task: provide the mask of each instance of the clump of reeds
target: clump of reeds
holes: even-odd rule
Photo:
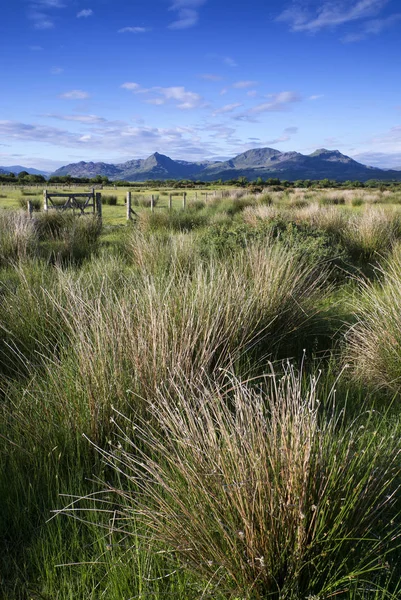
[[[354,377],[362,383],[378,388],[384,388],[397,393],[401,390],[401,315],[400,311],[401,301],[401,248],[397,246],[391,258],[378,271],[380,276],[375,284],[364,281],[359,282],[362,288],[361,296],[356,297],[357,304],[356,309],[358,320],[349,330],[346,337],[347,342],[345,350],[346,360],[350,363]]]
[[[4,265],[13,261],[17,261],[34,254],[37,246],[37,238],[34,225],[28,214],[21,211],[8,211],[0,209],[0,265]]]
[[[132,196],[132,204],[136,206],[146,207],[147,208],[151,207],[152,203],[153,203],[153,207],[157,205],[159,201],[159,195],[153,195],[153,202],[152,200],[151,195],[147,196],[143,195],[137,195],[139,194]]]
[[[77,215],[70,212],[55,210],[50,210],[36,215],[34,220],[35,226],[39,240],[44,243],[43,253],[47,253],[54,257],[54,260],[65,261],[74,261],[79,262],[96,250],[102,226],[100,221],[95,214]]]
[[[189,378],[235,365],[239,371],[259,370],[267,357],[315,339],[316,319],[322,299],[328,291],[326,272],[302,259],[297,253],[279,246],[249,248],[230,259],[205,263],[191,260],[188,266],[183,255],[189,241],[183,236],[171,250],[180,260],[161,271],[152,271],[151,265],[146,265],[146,248],[136,254],[139,268],[132,273],[121,274],[118,282],[100,274],[82,278],[60,271],[60,284],[64,296],[50,293],[48,297],[53,300],[64,335],[64,343],[32,390],[36,397],[45,397],[50,412],[56,424],[68,422],[71,431],[86,431],[99,440],[108,431],[111,404],[126,409],[130,402],[127,390],[135,391],[138,397],[152,397],[159,385],[172,373],[179,371]],[[144,404],[139,400],[130,410],[141,412]],[[143,244],[151,244],[147,251],[158,252],[151,239]]]
[[[113,206],[117,205],[118,199],[119,198],[115,195],[108,195],[102,194],[101,200],[102,202],[102,204],[107,205]]]
[[[366,586],[374,591],[380,572],[390,571],[391,556],[398,547],[401,530],[395,504],[400,474],[400,449],[396,437],[378,436],[369,430],[369,416],[346,428],[333,409],[333,399],[325,398],[326,413],[322,414],[317,392],[317,381],[312,378],[306,388],[302,386],[302,377],[288,366],[282,377],[272,373],[255,388],[230,376],[223,382],[188,380],[184,375],[161,387],[148,406],[148,416],[132,425],[119,419],[117,444],[114,451],[101,451],[105,459],[121,477],[123,485],[108,490],[105,511],[111,501],[116,535],[128,534],[133,520],[142,523],[150,539],[157,540],[180,561],[181,565],[207,583],[206,587],[213,597],[220,592],[226,597],[263,599],[331,598]]]
[[[190,206],[185,210],[159,211],[160,212],[143,211],[138,216],[137,222],[140,230],[144,232],[150,232],[160,230],[164,230],[172,232],[177,232],[190,231],[201,227],[207,224],[208,217],[198,209]]]
[[[252,226],[256,226],[265,221],[272,221],[278,218],[281,214],[278,208],[270,204],[261,204],[259,205],[246,207],[243,212],[242,217],[244,222]]]
[[[368,261],[376,254],[384,254],[391,250],[394,243],[401,235],[401,221],[399,216],[396,212],[385,211],[381,209],[369,207],[360,215],[355,215],[349,219],[347,224],[342,233],[342,240],[348,251],[353,255]]]
[[[299,208],[292,213],[294,219],[297,223],[301,223],[326,232],[338,239],[342,236],[342,233],[347,224],[349,217],[340,209],[333,206],[322,206],[317,203],[313,203],[308,206]]]

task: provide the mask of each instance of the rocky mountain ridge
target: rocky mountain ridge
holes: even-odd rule
[[[352,180],[366,181],[370,179],[387,180],[401,180],[401,172],[394,170],[387,170],[366,166],[358,162],[336,150],[319,149],[307,156],[294,151],[284,152],[271,148],[255,148],[247,151],[225,161],[215,161],[193,162],[172,159],[165,155],[156,152],[145,159],[135,159],[119,164],[97,163],[84,161],[63,166],[52,174],[57,176],[68,175],[75,177],[94,177],[98,175],[106,176],[111,180],[143,181],[145,180],[186,179],[203,181],[226,180],[245,176],[250,180],[276,178],[291,180],[304,179],[334,179],[339,181]]]

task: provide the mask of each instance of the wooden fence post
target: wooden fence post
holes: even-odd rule
[[[185,191],[183,194],[183,209],[187,208],[186,207],[186,195],[187,195]]]
[[[169,197],[169,209],[171,212],[172,208],[172,195],[170,192]]]
[[[33,208],[32,201],[30,200],[28,200],[27,203],[28,214],[30,218],[32,218]]]
[[[47,189],[45,189],[43,193],[43,209],[46,213],[48,210],[48,204]]]
[[[132,219],[131,206],[131,191],[127,191],[126,198],[126,211],[127,219],[128,221]]]
[[[150,206],[152,213],[154,210],[154,196],[152,193],[151,198],[151,202]]]
[[[102,206],[101,193],[99,192],[98,191],[95,195],[95,199],[96,209],[97,215],[100,221],[102,221]]]

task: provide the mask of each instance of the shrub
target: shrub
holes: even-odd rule
[[[208,381],[190,382],[184,377],[168,387],[162,387],[147,407],[156,426],[150,427],[149,417],[130,427],[126,420],[118,426],[118,443],[114,450],[101,452],[107,463],[126,480],[126,487],[110,488],[106,496],[104,510],[117,514],[116,537],[129,534],[133,518],[142,523],[150,539],[159,541],[164,549],[179,558],[182,566],[206,582],[212,597],[220,592],[231,598],[294,600],[305,598],[329,598],[359,590],[380,591],[380,572],[386,576],[390,569],[397,576],[397,557],[390,559],[398,547],[401,533],[396,500],[400,477],[398,436],[372,435],[368,415],[364,422],[366,428],[345,427],[334,416],[330,398],[326,399],[327,415],[320,415],[315,380],[311,380],[308,389],[302,390],[301,378],[289,367],[282,378],[271,375],[256,390],[231,377],[224,385]]]

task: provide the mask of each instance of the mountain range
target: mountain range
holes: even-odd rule
[[[145,159],[134,159],[118,164],[99,162],[81,162],[69,164],[56,170],[52,175],[92,178],[98,176],[107,176],[110,180],[143,181],[148,180],[185,179],[201,181],[227,180],[245,176],[250,180],[276,178],[283,180],[293,180],[304,179],[319,180],[327,178],[340,181],[353,180],[366,181],[370,179],[401,181],[401,171],[371,167],[358,162],[336,150],[319,149],[307,156],[295,151],[285,152],[270,148],[258,148],[249,150],[225,161],[211,161],[191,162],[183,160],[174,160],[167,156],[156,152]],[[25,171],[32,174],[40,174],[47,177],[50,173],[17,165],[9,167],[0,167],[0,174],[5,173]]]
[[[34,168],[26,167],[19,165],[14,165],[12,166],[0,166],[0,174],[3,175],[13,173],[16,175],[25,170],[28,174],[37,175],[42,175],[47,178],[51,173],[45,171],[39,170]]]
[[[53,175],[70,175],[74,177],[85,177],[106,176],[111,180],[142,181],[146,180],[185,179],[205,181],[221,180],[225,181],[243,176],[250,180],[276,178],[283,180],[314,179],[356,180],[365,181],[370,179],[387,180],[401,180],[401,172],[394,170],[387,170],[366,166],[341,153],[337,150],[320,149],[307,156],[294,151],[284,152],[270,148],[257,148],[245,152],[225,161],[190,162],[182,160],[175,160],[157,152],[145,159],[133,159],[121,164],[111,164],[100,162],[82,162],[70,164],[56,170]]]

